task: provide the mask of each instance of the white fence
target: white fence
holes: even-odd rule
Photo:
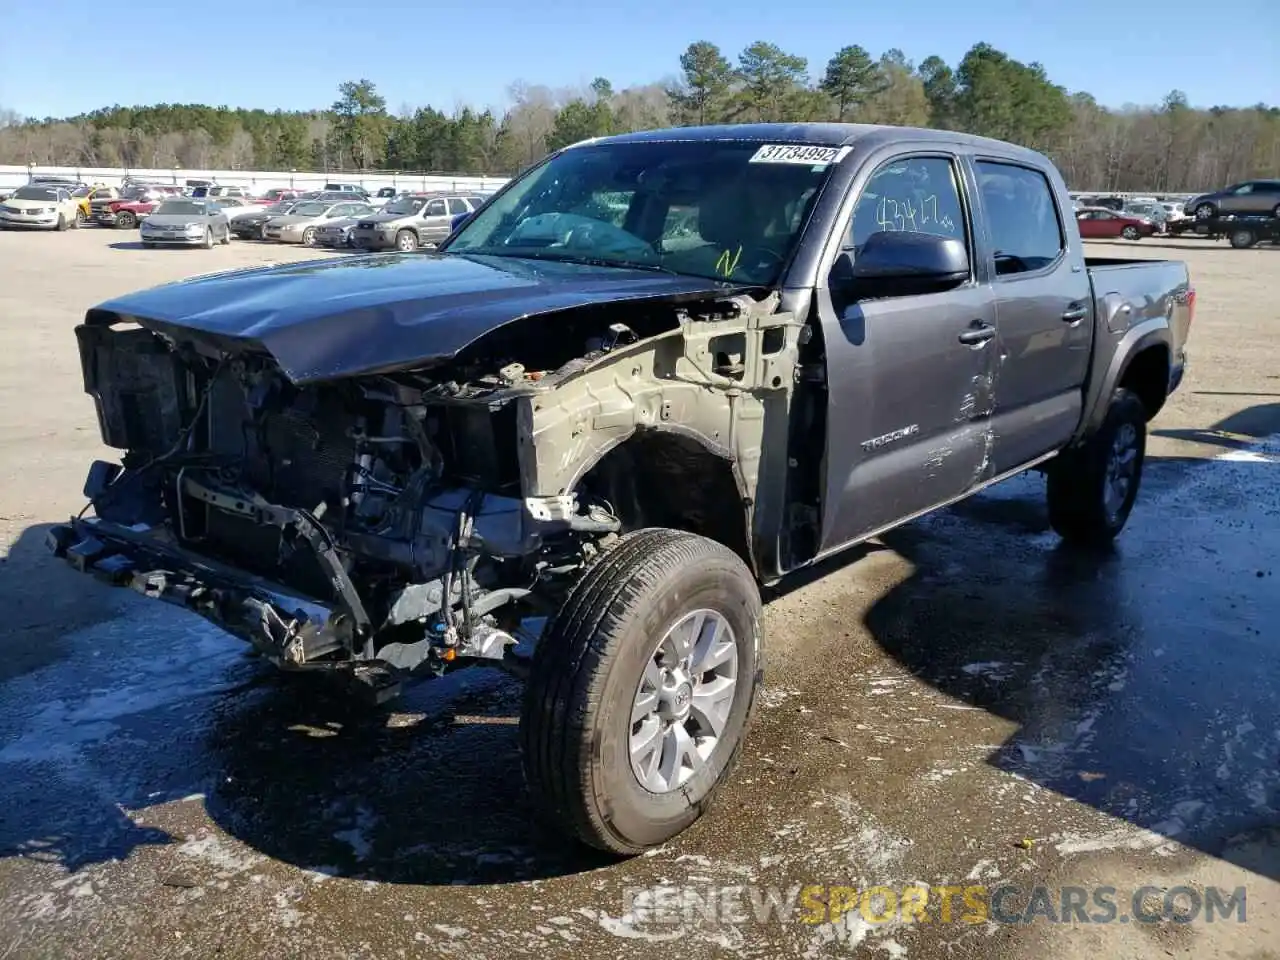
[[[370,175],[283,171],[90,168],[85,167],[0,166],[0,188],[19,186],[28,182],[31,176],[63,176],[86,182],[118,186],[126,176],[151,182],[182,184],[186,179],[212,180],[221,185],[245,186],[257,193],[273,188],[293,188],[303,190],[319,190],[324,184],[337,182],[357,184],[372,192],[383,187],[391,187],[398,190],[495,190],[507,182],[506,177],[468,176],[441,174],[390,174]],[[1072,191],[1071,196],[1115,196],[1123,198],[1158,195],[1162,198],[1188,199],[1194,195],[1179,192],[1154,194],[1150,192]]]
[[[0,166],[0,187],[16,187],[28,182],[31,176],[53,176],[68,177],[88,183],[118,186],[126,176],[151,182],[181,184],[188,179],[212,180],[219,184],[250,187],[256,193],[272,188],[294,188],[302,190],[317,190],[327,183],[349,183],[359,185],[372,192],[383,187],[391,187],[400,190],[495,190],[508,180],[503,177],[478,177],[429,174],[384,174],[380,175],[330,174],[315,172],[223,170],[149,169],[24,166]]]

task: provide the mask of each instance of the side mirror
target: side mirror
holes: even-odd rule
[[[970,276],[970,263],[963,240],[923,233],[904,231],[880,231],[870,235],[853,257],[847,252],[841,253],[832,269],[829,283],[834,290],[853,298],[912,295],[943,291],[964,283]]]
[[[461,213],[452,217],[450,223],[450,233],[455,232],[471,218],[472,213]]]

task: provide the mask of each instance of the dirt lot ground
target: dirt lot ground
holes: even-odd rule
[[[1140,504],[1114,556],[1089,562],[1060,549],[1047,529],[1039,478],[1025,477],[900,531],[791,588],[767,608],[770,674],[744,760],[710,816],[666,849],[620,864],[585,855],[531,824],[517,763],[512,681],[476,670],[413,691],[389,711],[366,713],[267,672],[236,643],[182,613],[76,576],[43,554],[43,531],[80,508],[84,467],[101,449],[90,399],[83,394],[72,328],[88,306],[133,289],[217,269],[321,254],[241,243],[213,250],[142,251],[131,233],[90,229],[61,235],[0,234],[0,536],[0,957],[496,957],[808,956],[1080,958],[1280,956],[1280,563],[1280,248],[1240,251],[1192,242],[1099,245],[1099,253],[1187,259],[1199,292],[1188,379],[1155,424]],[[904,899],[927,886],[928,914],[912,917],[850,894],[880,884]],[[798,887],[825,884],[854,908],[835,917],[804,910]],[[1203,908],[1241,887],[1245,906],[1209,923]],[[982,908],[938,911],[949,885],[967,888]],[[761,917],[771,891],[796,911]]]

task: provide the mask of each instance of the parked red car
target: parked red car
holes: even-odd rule
[[[302,191],[288,188],[270,188],[263,193],[262,196],[254,198],[248,198],[251,203],[263,205],[268,205],[283,201],[296,199],[301,196]]]
[[[1157,232],[1157,227],[1152,221],[1100,207],[1086,207],[1078,210],[1076,214],[1080,235],[1086,239],[1122,238],[1135,241],[1152,235]]]
[[[120,198],[101,201],[94,200],[91,204],[91,217],[98,225],[130,229],[137,227],[139,222],[152,212],[157,204],[166,199],[181,196],[182,189],[175,185],[140,185],[125,188]]]

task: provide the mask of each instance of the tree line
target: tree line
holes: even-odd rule
[[[328,110],[277,111],[184,104],[105,108],[70,118],[25,119],[0,109],[0,165],[327,171],[398,171],[509,175],[557,148],[589,137],[662,126],[743,121],[844,121],[939,127],[999,138],[1043,150],[1057,162],[1073,189],[1130,191],[1200,190],[1254,177],[1280,175],[1280,106],[1192,108],[1183,92],[1171,91],[1159,105],[1107,108],[1085,92],[1070,92],[1051,81],[1042,64],[1021,62],[986,43],[975,44],[954,67],[935,55],[915,64],[895,48],[876,57],[859,45],[844,46],[816,73],[806,59],[763,41],[750,44],[733,61],[711,41],[691,43],[679,59],[679,72],[666,82],[617,90],[603,77],[583,89],[557,89],[518,82],[509,89],[511,105],[503,113],[464,107],[447,114],[429,106],[391,111],[373,83],[364,79],[343,82]]]

